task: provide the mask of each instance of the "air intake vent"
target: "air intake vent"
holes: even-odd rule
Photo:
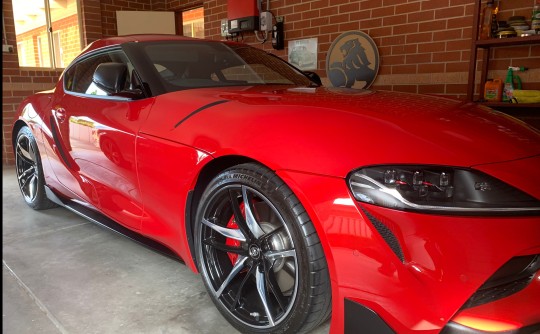
[[[404,257],[402,249],[396,236],[386,225],[376,218],[370,213],[367,210],[363,209],[364,212],[368,218],[375,228],[395,254],[399,258],[401,262],[404,262]]]
[[[493,274],[464,305],[462,309],[473,307],[494,301],[509,296],[522,290],[529,284],[534,277],[535,273],[540,269],[540,255],[525,256],[514,257]]]

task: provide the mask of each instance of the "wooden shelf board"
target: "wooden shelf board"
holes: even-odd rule
[[[540,35],[535,35],[533,36],[520,37],[500,38],[493,38],[485,40],[477,40],[475,43],[478,48],[502,47],[506,46],[523,45],[528,45],[538,43],[540,43]]]
[[[490,107],[498,109],[500,108],[517,109],[536,109],[540,114],[540,103],[521,103],[523,104],[518,103],[498,102],[486,102],[476,101],[476,103],[484,105]]]

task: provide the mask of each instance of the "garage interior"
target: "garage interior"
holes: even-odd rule
[[[131,33],[135,29],[151,29],[150,13],[157,14],[157,20],[167,19],[163,32],[200,38],[243,42],[263,49],[289,61],[294,47],[315,39],[315,60],[304,69],[318,73],[324,86],[332,86],[327,74],[327,57],[333,42],[342,34],[349,31],[363,31],[375,41],[380,58],[380,67],[370,89],[438,95],[470,102],[479,102],[540,128],[540,103],[483,102],[484,84],[489,79],[506,79],[509,66],[524,68],[518,74],[524,90],[540,90],[540,35],[499,39],[494,42],[478,41],[480,13],[487,1],[475,0],[307,0],[299,1],[273,0],[258,2],[265,14],[259,18],[256,0],[251,3],[254,21],[233,21],[231,15],[240,15],[231,10],[247,0],[135,0],[124,1],[103,0],[3,0],[3,123],[2,127],[3,193],[3,333],[238,333],[219,313],[207,296],[200,277],[176,261],[143,247],[139,244],[60,208],[35,212],[26,206],[17,185],[11,128],[20,102],[33,93],[53,88],[63,70],[81,49],[97,39]],[[528,0],[501,1],[497,19],[507,21],[510,17],[523,16],[530,24],[533,1]],[[18,31],[22,18],[42,15],[44,20]],[[33,10],[23,15],[17,14],[21,3]],[[55,14],[63,10],[70,14],[56,21]],[[327,323],[315,333],[327,333],[330,327]],[[259,25],[263,20],[268,21],[264,32]]]

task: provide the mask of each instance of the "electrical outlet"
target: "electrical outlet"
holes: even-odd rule
[[[283,22],[284,21],[284,17],[282,16],[277,16],[276,18],[276,22]]]
[[[264,11],[266,12],[261,12],[260,15],[259,20],[260,18],[260,31],[272,31],[272,26],[273,28],[272,21],[272,13],[268,11]]]
[[[14,51],[13,46],[11,45],[3,45],[3,53],[13,53]]]
[[[222,19],[221,22],[221,36],[223,37],[227,37],[229,35],[228,30],[228,20],[226,19]]]

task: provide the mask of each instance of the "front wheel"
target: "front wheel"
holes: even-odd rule
[[[57,205],[48,199],[45,192],[45,186],[43,173],[40,156],[35,138],[30,130],[27,126],[23,126],[19,131],[17,135],[15,149],[16,172],[20,189],[24,199],[28,205],[34,209],[39,210],[52,208]]]
[[[297,198],[281,179],[265,167],[253,164],[244,164],[226,170],[213,179],[203,193],[197,213],[195,235],[197,263],[206,287],[214,303],[229,322],[242,332],[259,333],[295,333],[308,331],[318,326],[329,317],[331,306],[330,283],[327,265],[320,242],[310,219]]]

